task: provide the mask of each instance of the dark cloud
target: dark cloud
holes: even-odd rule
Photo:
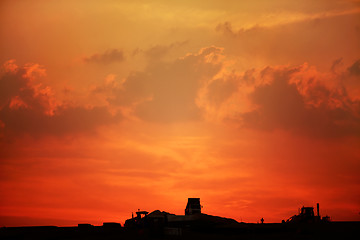
[[[332,72],[336,72],[337,68],[343,64],[343,58],[339,58],[335,60],[334,61],[332,64],[331,69]]]
[[[358,59],[353,65],[348,68],[348,70],[350,74],[356,76],[360,76],[360,59]]]
[[[85,62],[94,63],[107,64],[115,62],[121,62],[125,60],[124,54],[122,50],[114,49],[110,50],[108,50],[103,53],[97,53],[92,55],[88,57],[83,58],[83,59]]]
[[[250,95],[250,100],[258,107],[254,110],[241,115],[244,126],[247,127],[265,130],[284,129],[290,131],[312,136],[325,137],[338,137],[352,135],[360,136],[360,102],[349,98],[344,88],[336,89],[331,89],[320,83],[299,83],[307,85],[307,92],[301,93],[298,86],[290,81],[293,74],[299,72],[299,68],[276,69],[268,68],[263,73],[263,77],[269,77],[273,80],[269,83],[258,86]]]
[[[1,95],[0,100],[0,131],[7,136],[15,135],[28,134],[35,136],[38,135],[62,135],[87,132],[94,132],[98,126],[117,122],[121,118],[119,114],[114,116],[110,114],[107,108],[103,106],[98,106],[86,108],[81,106],[69,105],[58,103],[52,96],[50,87],[41,87],[41,85],[33,85],[31,79],[29,72],[26,68],[22,67],[15,70],[5,71],[0,78]]]

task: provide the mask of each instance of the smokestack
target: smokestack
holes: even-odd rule
[[[317,216],[319,217],[320,216],[319,213],[319,203],[317,203]]]

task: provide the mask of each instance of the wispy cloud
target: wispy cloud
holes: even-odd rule
[[[83,61],[89,63],[109,64],[112,63],[117,62],[121,62],[125,60],[124,54],[122,50],[114,49],[110,50],[108,50],[102,53],[96,53],[90,56],[86,57],[83,58]]]

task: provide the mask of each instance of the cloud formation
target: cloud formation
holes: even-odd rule
[[[64,104],[56,100],[50,87],[34,82],[39,75],[44,75],[45,71],[42,67],[36,64],[28,64],[22,67],[17,66],[14,60],[10,60],[4,64],[0,81],[0,113],[1,133],[6,136],[27,134],[34,135],[61,135],[85,132],[94,132],[98,126],[117,122],[120,118],[119,114],[112,115],[105,106],[99,106],[85,107],[68,104]]]
[[[156,61],[163,60],[163,58],[174,50],[182,47],[187,45],[188,43],[188,41],[183,41],[181,42],[174,42],[168,45],[157,44],[157,45],[152,46],[147,49],[143,49],[137,48],[133,51],[133,56],[134,56],[141,53],[145,55],[144,56],[148,58],[152,61]]]
[[[274,68],[268,67],[262,71],[262,78],[270,81],[256,86],[253,92],[249,96],[250,100],[256,107],[255,109],[241,114],[241,119],[244,127],[268,130],[281,129],[306,135],[322,137],[339,137],[353,135],[360,136],[360,101],[350,98],[345,87],[343,86],[333,88],[328,86],[319,80],[320,76],[318,73],[310,75],[308,71],[302,67],[296,67]]]
[[[114,49],[110,50],[108,50],[103,53],[97,53],[92,55],[88,57],[84,57],[83,60],[85,62],[89,63],[108,64],[116,62],[121,62],[125,60],[124,54],[122,50]]]
[[[262,60],[266,60],[266,65],[279,65],[288,63],[299,64],[306,62],[316,63],[319,67],[326,67],[331,64],[328,60],[337,59],[341,56],[350,59],[356,56],[360,49],[357,43],[360,38],[360,32],[356,30],[358,27],[358,20],[360,15],[358,9],[355,11],[348,11],[323,14],[302,18],[300,17],[299,21],[282,22],[273,25],[269,25],[258,23],[248,26],[235,22],[230,21],[220,23],[214,28],[219,34],[221,46],[226,46],[226,50],[228,54],[237,56],[244,59],[242,63],[248,67],[260,67],[264,66]],[[338,31],[331,31],[336,28]]]
[[[222,69],[222,64],[220,60],[222,56],[222,49],[217,47],[209,47],[201,49],[198,53],[187,55],[170,62],[151,62],[144,71],[131,73],[122,83],[111,81],[102,86],[98,86],[94,91],[98,93],[107,96],[107,100],[111,105],[126,106],[133,106],[135,115],[143,120],[159,122],[179,122],[199,119],[201,114],[200,109],[196,104],[196,100],[200,87],[214,77]]]

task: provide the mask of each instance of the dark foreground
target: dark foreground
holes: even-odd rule
[[[0,239],[4,240],[21,239],[56,239],[60,240],[65,239],[90,239],[88,240],[97,239],[119,239],[180,239],[269,239],[356,239],[360,239],[360,222],[328,222],[326,223],[300,224],[277,223],[269,224],[252,224],[240,223],[229,226],[185,226],[180,228],[176,227],[131,229],[118,226],[119,227],[90,226],[86,227],[58,227],[54,226],[34,227],[18,227],[0,228]]]

